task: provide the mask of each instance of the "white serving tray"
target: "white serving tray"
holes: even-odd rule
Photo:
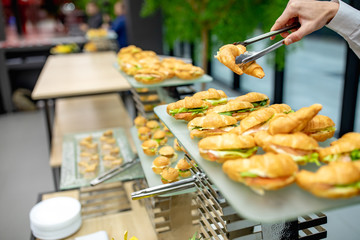
[[[200,156],[198,148],[198,140],[189,138],[191,137],[187,128],[187,122],[176,120],[165,112],[167,105],[156,106],[154,111],[157,115],[176,137],[189,154],[192,159],[194,159],[201,169],[205,172],[208,177],[239,215],[250,220],[265,222],[275,222],[293,219],[306,214],[338,208],[360,203],[360,196],[347,199],[327,199],[319,198],[303,190],[295,184],[276,191],[266,191],[265,195],[261,196],[252,191],[250,188],[240,183],[230,180],[222,170],[221,164],[214,162],[207,161]],[[318,167],[314,164],[307,164],[304,168],[315,171]],[[331,140],[320,144],[322,146],[328,146]],[[258,152],[261,153],[261,148]]]
[[[190,80],[185,80],[175,77],[168,79],[165,80],[159,83],[151,84],[144,84],[135,80],[133,76],[128,75],[119,69],[119,65],[116,63],[114,63],[114,66],[120,73],[129,83],[132,87],[137,88],[154,88],[161,87],[180,86],[198,83],[205,83],[210,82],[214,79],[212,77],[206,74],[198,78]]]
[[[131,129],[131,134],[135,144],[141,164],[144,173],[149,187],[155,187],[153,186],[164,185],[161,181],[161,176],[157,174],[154,173],[152,169],[152,163],[155,158],[159,156],[160,155],[151,156],[145,155],[141,147],[142,142],[138,137],[137,133],[137,129],[133,126]],[[167,194],[160,195],[160,197],[166,197],[176,195],[193,192],[197,189],[193,188],[176,192]],[[184,157],[184,153],[183,152],[175,151],[178,155],[177,160],[172,163],[171,167],[175,168],[176,165],[178,160]],[[173,148],[174,137],[170,137],[172,138],[168,138],[168,141],[166,145],[172,146]],[[160,145],[159,149],[162,147]]]

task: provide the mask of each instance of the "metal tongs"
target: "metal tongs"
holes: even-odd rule
[[[166,184],[153,187],[144,189],[136,192],[131,193],[132,200],[136,200],[140,199],[159,195],[188,189],[192,188],[196,186],[195,182],[196,182],[203,178],[206,178],[206,175],[203,173],[197,173],[190,178],[189,178],[171,183]]]
[[[104,173],[91,181],[89,185],[94,186],[103,182],[113,177],[129,168],[130,168],[139,162],[139,159],[137,155],[130,161],[126,162],[120,166],[112,169]]]
[[[257,52],[248,52],[248,51],[236,57],[235,63],[238,64],[244,64],[255,60],[265,55],[270,52],[271,52],[284,45],[284,39],[283,39],[278,42],[268,47],[261,51]],[[298,22],[294,24],[281,29],[266,33],[250,39],[246,40],[242,42],[235,42],[234,45],[241,45],[246,46],[256,42],[276,35],[290,30],[293,29],[298,28],[302,25]]]

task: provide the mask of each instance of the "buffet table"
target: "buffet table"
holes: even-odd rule
[[[109,93],[116,93],[129,90],[131,87],[127,81],[123,78],[113,66],[116,61],[116,56],[115,52],[100,52],[96,53],[86,53],[50,56],[47,60],[34,89],[31,96],[35,100],[44,100],[47,128],[51,150],[50,164],[53,170],[55,189],[58,189],[59,176],[59,172],[62,160],[61,149],[62,136],[65,134],[82,131],[88,131],[113,127],[123,127],[127,128],[131,123],[126,111],[118,94],[99,96],[88,96]],[[50,100],[54,100],[54,108],[56,104],[60,108],[54,110],[55,117],[54,121],[54,129],[51,119],[50,108],[49,104]],[[85,97],[77,98],[81,96],[87,96]],[[54,140],[54,144],[50,143]]]

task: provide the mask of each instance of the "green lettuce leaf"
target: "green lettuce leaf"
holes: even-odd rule
[[[333,162],[337,161],[337,160],[340,156],[340,154],[333,154],[335,155],[330,155],[326,156],[323,160],[326,162]]]
[[[352,161],[359,160],[360,160],[360,149],[356,149],[356,150],[351,151],[350,156]]]
[[[254,110],[254,108],[245,108],[247,109],[235,110],[236,111],[221,112],[218,114],[223,115],[232,116],[233,113],[249,112],[250,112]]]
[[[193,108],[189,109],[187,108],[173,109],[169,111],[170,115],[174,116],[176,114],[186,112],[190,112],[194,115],[195,114],[202,113],[209,108],[207,107],[209,106],[203,106],[205,107],[197,108]]]
[[[318,156],[319,156],[318,153],[313,153],[308,155],[302,156],[296,156],[292,158],[297,162],[303,161],[307,163],[314,163],[318,166],[320,166],[320,161],[319,163]]]
[[[156,78],[153,76],[140,76],[139,78],[146,80],[152,80]]]
[[[254,107],[263,106],[267,105],[267,101],[270,99],[263,99],[265,100],[254,102],[252,102],[252,103]]]
[[[335,187],[340,188],[356,188],[360,189],[360,181],[358,182],[357,182],[349,184],[339,185],[335,185]]]
[[[191,170],[186,169],[188,170],[184,170],[178,169],[179,172],[185,173],[189,171]]]
[[[242,172],[240,173],[241,177],[254,177],[252,178],[258,177],[258,175],[250,172]]]
[[[289,110],[291,111],[286,111],[283,113],[287,114],[295,112],[294,110]]]
[[[215,106],[216,105],[223,104],[227,103],[228,99],[226,98],[223,98],[219,99],[206,99],[204,100],[210,103]]]
[[[250,156],[256,151],[257,151],[258,147],[252,147],[254,148],[246,149],[236,149],[223,151],[221,150],[216,151],[219,157],[232,156],[237,156],[242,158],[246,158]]]

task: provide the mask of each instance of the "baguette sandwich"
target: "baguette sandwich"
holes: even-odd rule
[[[295,176],[298,170],[298,166],[294,162],[288,155],[267,153],[263,155],[255,155],[248,159],[236,160],[230,160],[224,163],[222,167],[223,170],[232,180],[243,183],[252,188],[256,192],[262,195],[264,194],[264,190],[276,190],[291,184],[295,181]]]
[[[257,149],[253,137],[249,136],[242,136],[231,133],[220,135],[207,137],[199,141],[198,145],[200,154],[204,159],[211,161],[215,161],[221,163],[232,159],[247,158],[251,156],[256,153]]]
[[[189,122],[187,126],[190,132],[190,137],[193,138],[195,137],[202,138],[207,136],[218,135],[228,132],[235,127],[237,123],[236,119],[230,116],[222,115],[220,115],[216,113],[210,113],[203,117],[199,117],[194,119]]]
[[[197,117],[204,116],[208,108],[212,106],[211,103],[192,97],[185,97],[184,99],[173,103],[170,103],[167,107],[167,113],[175,118],[175,119],[189,121]]]

